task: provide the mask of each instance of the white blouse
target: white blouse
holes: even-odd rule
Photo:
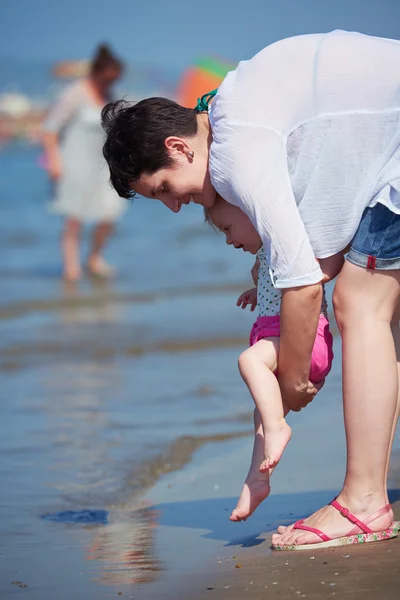
[[[379,202],[400,215],[400,42],[340,31],[325,34],[307,35],[282,40],[266,48],[250,60],[239,63],[237,69],[227,75],[210,107],[209,114],[213,137],[209,159],[211,181],[218,193],[229,202],[240,207],[249,217],[260,234],[268,257],[275,286],[279,288],[295,287],[320,282],[322,274],[316,259],[330,256],[346,247],[354,236],[365,208]]]

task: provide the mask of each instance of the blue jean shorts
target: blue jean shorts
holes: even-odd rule
[[[394,213],[382,204],[378,203],[372,208],[366,208],[363,214],[357,231],[350,245],[350,250],[346,259],[358,266],[373,270],[395,270],[400,269],[400,215]]]

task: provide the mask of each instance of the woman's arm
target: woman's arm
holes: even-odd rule
[[[322,292],[322,284],[318,284],[296,288],[289,288],[282,291],[281,311],[280,315],[281,329],[281,337],[279,353],[278,377],[283,401],[293,410],[297,411],[306,406],[315,396],[317,389],[309,384],[309,378],[311,357],[321,310]]]
[[[62,175],[62,162],[59,139],[60,133],[67,125],[76,111],[81,99],[81,92],[79,84],[74,84],[65,90],[49,113],[43,126],[42,142],[46,159],[47,167],[50,177],[54,180],[59,179]]]
[[[278,372],[284,402],[293,410],[298,410],[307,404],[317,392],[314,387],[310,393],[309,372],[312,350],[315,339],[321,306],[323,275],[315,256],[294,198],[287,166],[285,139],[277,132],[268,128],[232,123],[229,130],[234,132],[224,144],[213,141],[210,156],[210,170],[213,185],[225,199],[243,210],[249,217],[261,237],[276,287],[282,289],[281,332]]]
[[[59,143],[58,134],[54,132],[46,131],[43,134],[42,141],[46,159],[46,168],[52,180],[57,180],[61,177],[62,173],[62,162]]]

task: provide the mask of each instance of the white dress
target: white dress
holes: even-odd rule
[[[267,47],[250,60],[239,63],[237,69],[227,75],[210,107],[209,115],[213,136],[209,158],[209,172],[213,186],[224,199],[240,208],[247,214],[262,238],[276,288],[286,288],[312,284],[322,280],[322,272],[315,259],[328,257],[345,248],[353,238],[365,208],[379,202],[400,215],[400,42],[340,31],[332,33],[300,36],[283,40]]]
[[[125,209],[127,204],[126,200],[119,197],[109,184],[109,172],[107,164],[102,154],[102,147],[104,139],[104,134],[100,121],[101,108],[93,104],[86,93],[82,82],[78,81],[67,87],[56,104],[51,111],[44,125],[44,130],[59,134],[63,170],[62,176],[55,186],[56,193],[55,198],[51,205],[51,210],[62,215],[76,218],[83,222],[114,222],[121,216]]]

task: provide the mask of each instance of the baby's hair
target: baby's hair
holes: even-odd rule
[[[204,219],[205,223],[206,223],[215,230],[218,231],[218,230],[213,221],[212,220],[209,209],[210,208],[204,207]]]
[[[220,231],[213,221],[211,216],[210,213],[210,208],[206,207],[205,206],[203,210],[204,212],[204,219],[205,223],[206,223],[217,232],[219,233]],[[214,205],[219,201],[223,200],[223,198],[218,194],[217,193]]]

